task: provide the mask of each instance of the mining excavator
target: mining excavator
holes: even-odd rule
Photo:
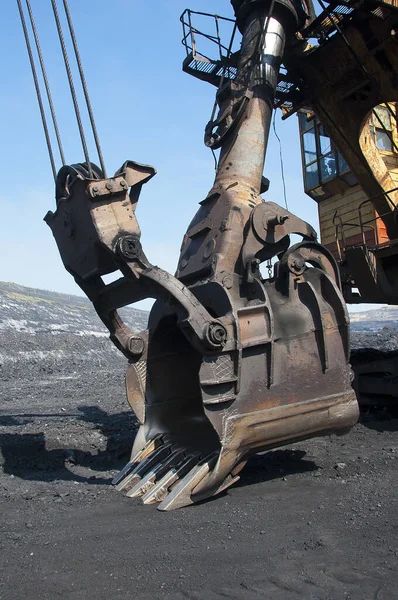
[[[235,15],[230,42],[222,44],[218,30],[221,17],[213,15],[217,34],[203,36],[219,48],[219,57],[211,58],[198,50],[197,41],[201,34],[193,23],[196,12],[186,10],[182,16],[186,54],[183,70],[216,87],[216,104],[205,130],[205,144],[218,154],[215,182],[186,230],[175,276],[151,263],[142,248],[136,209],[142,188],[156,173],[154,167],[127,160],[112,177],[107,177],[100,152],[101,168],[90,161],[84,143],[85,163],[62,166],[56,176],[56,210],[44,217],[55,238],[64,266],[93,304],[116,346],[128,360],[126,380],[127,398],[140,423],[129,461],[114,480],[115,487],[130,497],[141,497],[145,504],[157,504],[160,510],[173,510],[213,496],[233,485],[251,454],[319,435],[347,432],[357,421],[359,412],[350,365],[349,319],[344,298],[352,281],[328,248],[318,242],[315,229],[282,206],[263,199],[269,185],[263,174],[272,111],[281,106],[286,117],[298,111],[318,114],[376,208],[392,241],[398,237],[394,195],[389,180],[368,164],[363,151],[362,126],[373,106],[395,100],[398,68],[397,38],[398,10],[379,0],[347,0],[322,6],[322,13],[316,16],[311,0],[231,0]],[[155,298],[146,332],[133,332],[122,320],[117,310],[145,298]],[[51,0],[79,124],[79,114],[56,3]],[[67,2],[63,0],[84,90],[86,86]],[[37,78],[21,2],[17,0],[36,84]],[[26,0],[45,82],[46,78],[29,1]],[[104,276],[116,272],[122,277],[106,284]],[[270,267],[266,278],[260,268],[264,262]],[[347,251],[343,260],[351,264]],[[292,235],[301,241],[291,244]]]

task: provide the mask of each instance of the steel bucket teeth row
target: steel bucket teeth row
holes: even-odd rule
[[[120,472],[114,479],[113,483],[118,491],[123,491],[129,497],[141,497],[144,504],[150,504],[159,503],[158,510],[173,510],[193,503],[192,496],[193,491],[203,479],[215,466],[218,456],[218,452],[214,452],[204,456],[198,453],[189,451],[160,436],[148,442],[145,446]]]

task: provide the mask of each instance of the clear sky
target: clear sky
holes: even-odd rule
[[[213,107],[215,88],[182,72],[181,64],[186,52],[181,44],[182,31],[179,16],[187,6],[186,0],[149,0],[143,2],[125,0],[69,0],[70,7],[108,172],[112,174],[128,159],[155,166],[159,174],[143,187],[137,212],[144,249],[151,262],[173,272],[176,266],[181,241],[187,226],[212,184],[214,176],[214,163],[211,153],[203,144],[203,132]],[[0,37],[2,93],[0,99],[2,142],[0,146],[0,166],[2,186],[0,193],[0,280],[67,293],[82,293],[64,269],[50,230],[42,220],[47,211],[55,208],[53,180],[16,2],[10,0],[1,4],[2,33]],[[31,0],[38,28],[68,163],[82,162],[83,157],[52,12],[50,0]],[[303,189],[297,120],[295,116],[283,122],[277,113],[277,130],[282,142],[289,209],[318,229],[317,204],[305,195]],[[266,199],[284,205],[278,144],[272,129],[264,174],[272,181]],[[191,0],[191,9],[233,16],[229,0]],[[90,159],[97,162],[91,137],[89,137]],[[62,14],[62,2],[58,0],[59,9]]]

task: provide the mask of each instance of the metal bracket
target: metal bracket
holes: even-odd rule
[[[52,230],[65,266],[93,303],[98,314],[110,332],[112,341],[128,358],[136,358],[143,353],[144,346],[123,322],[117,312],[118,308],[148,297],[163,299],[175,306],[179,326],[191,343],[203,353],[223,348],[229,334],[221,320],[214,319],[192,293],[175,277],[163,270],[150,264],[142,250],[140,239],[140,229],[135,215],[135,211],[142,185],[156,173],[153,167],[127,161],[113,178],[92,180],[86,177],[84,168],[79,164],[61,169],[57,181],[57,210],[46,215],[45,220]],[[124,277],[106,286],[100,277],[119,270]]]
[[[247,281],[253,281],[253,267],[255,271],[260,263],[275,256],[276,255],[286,251],[289,246],[290,241],[289,234],[296,234],[300,235],[306,240],[316,240],[317,235],[314,229],[308,224],[280,206],[272,202],[264,202],[256,206],[251,213],[248,232],[242,250],[242,259],[247,275]]]

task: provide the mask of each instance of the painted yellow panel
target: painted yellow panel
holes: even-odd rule
[[[338,228],[339,236],[341,239],[341,231],[340,218],[344,225],[343,229],[345,237],[351,237],[361,233],[359,222],[359,207],[367,198],[360,186],[356,186],[343,195],[339,194],[328,199],[322,201],[318,204],[321,238],[322,244],[329,244],[336,241],[336,223]],[[362,222],[371,221],[375,218],[375,211],[371,204],[366,204],[361,208]]]

